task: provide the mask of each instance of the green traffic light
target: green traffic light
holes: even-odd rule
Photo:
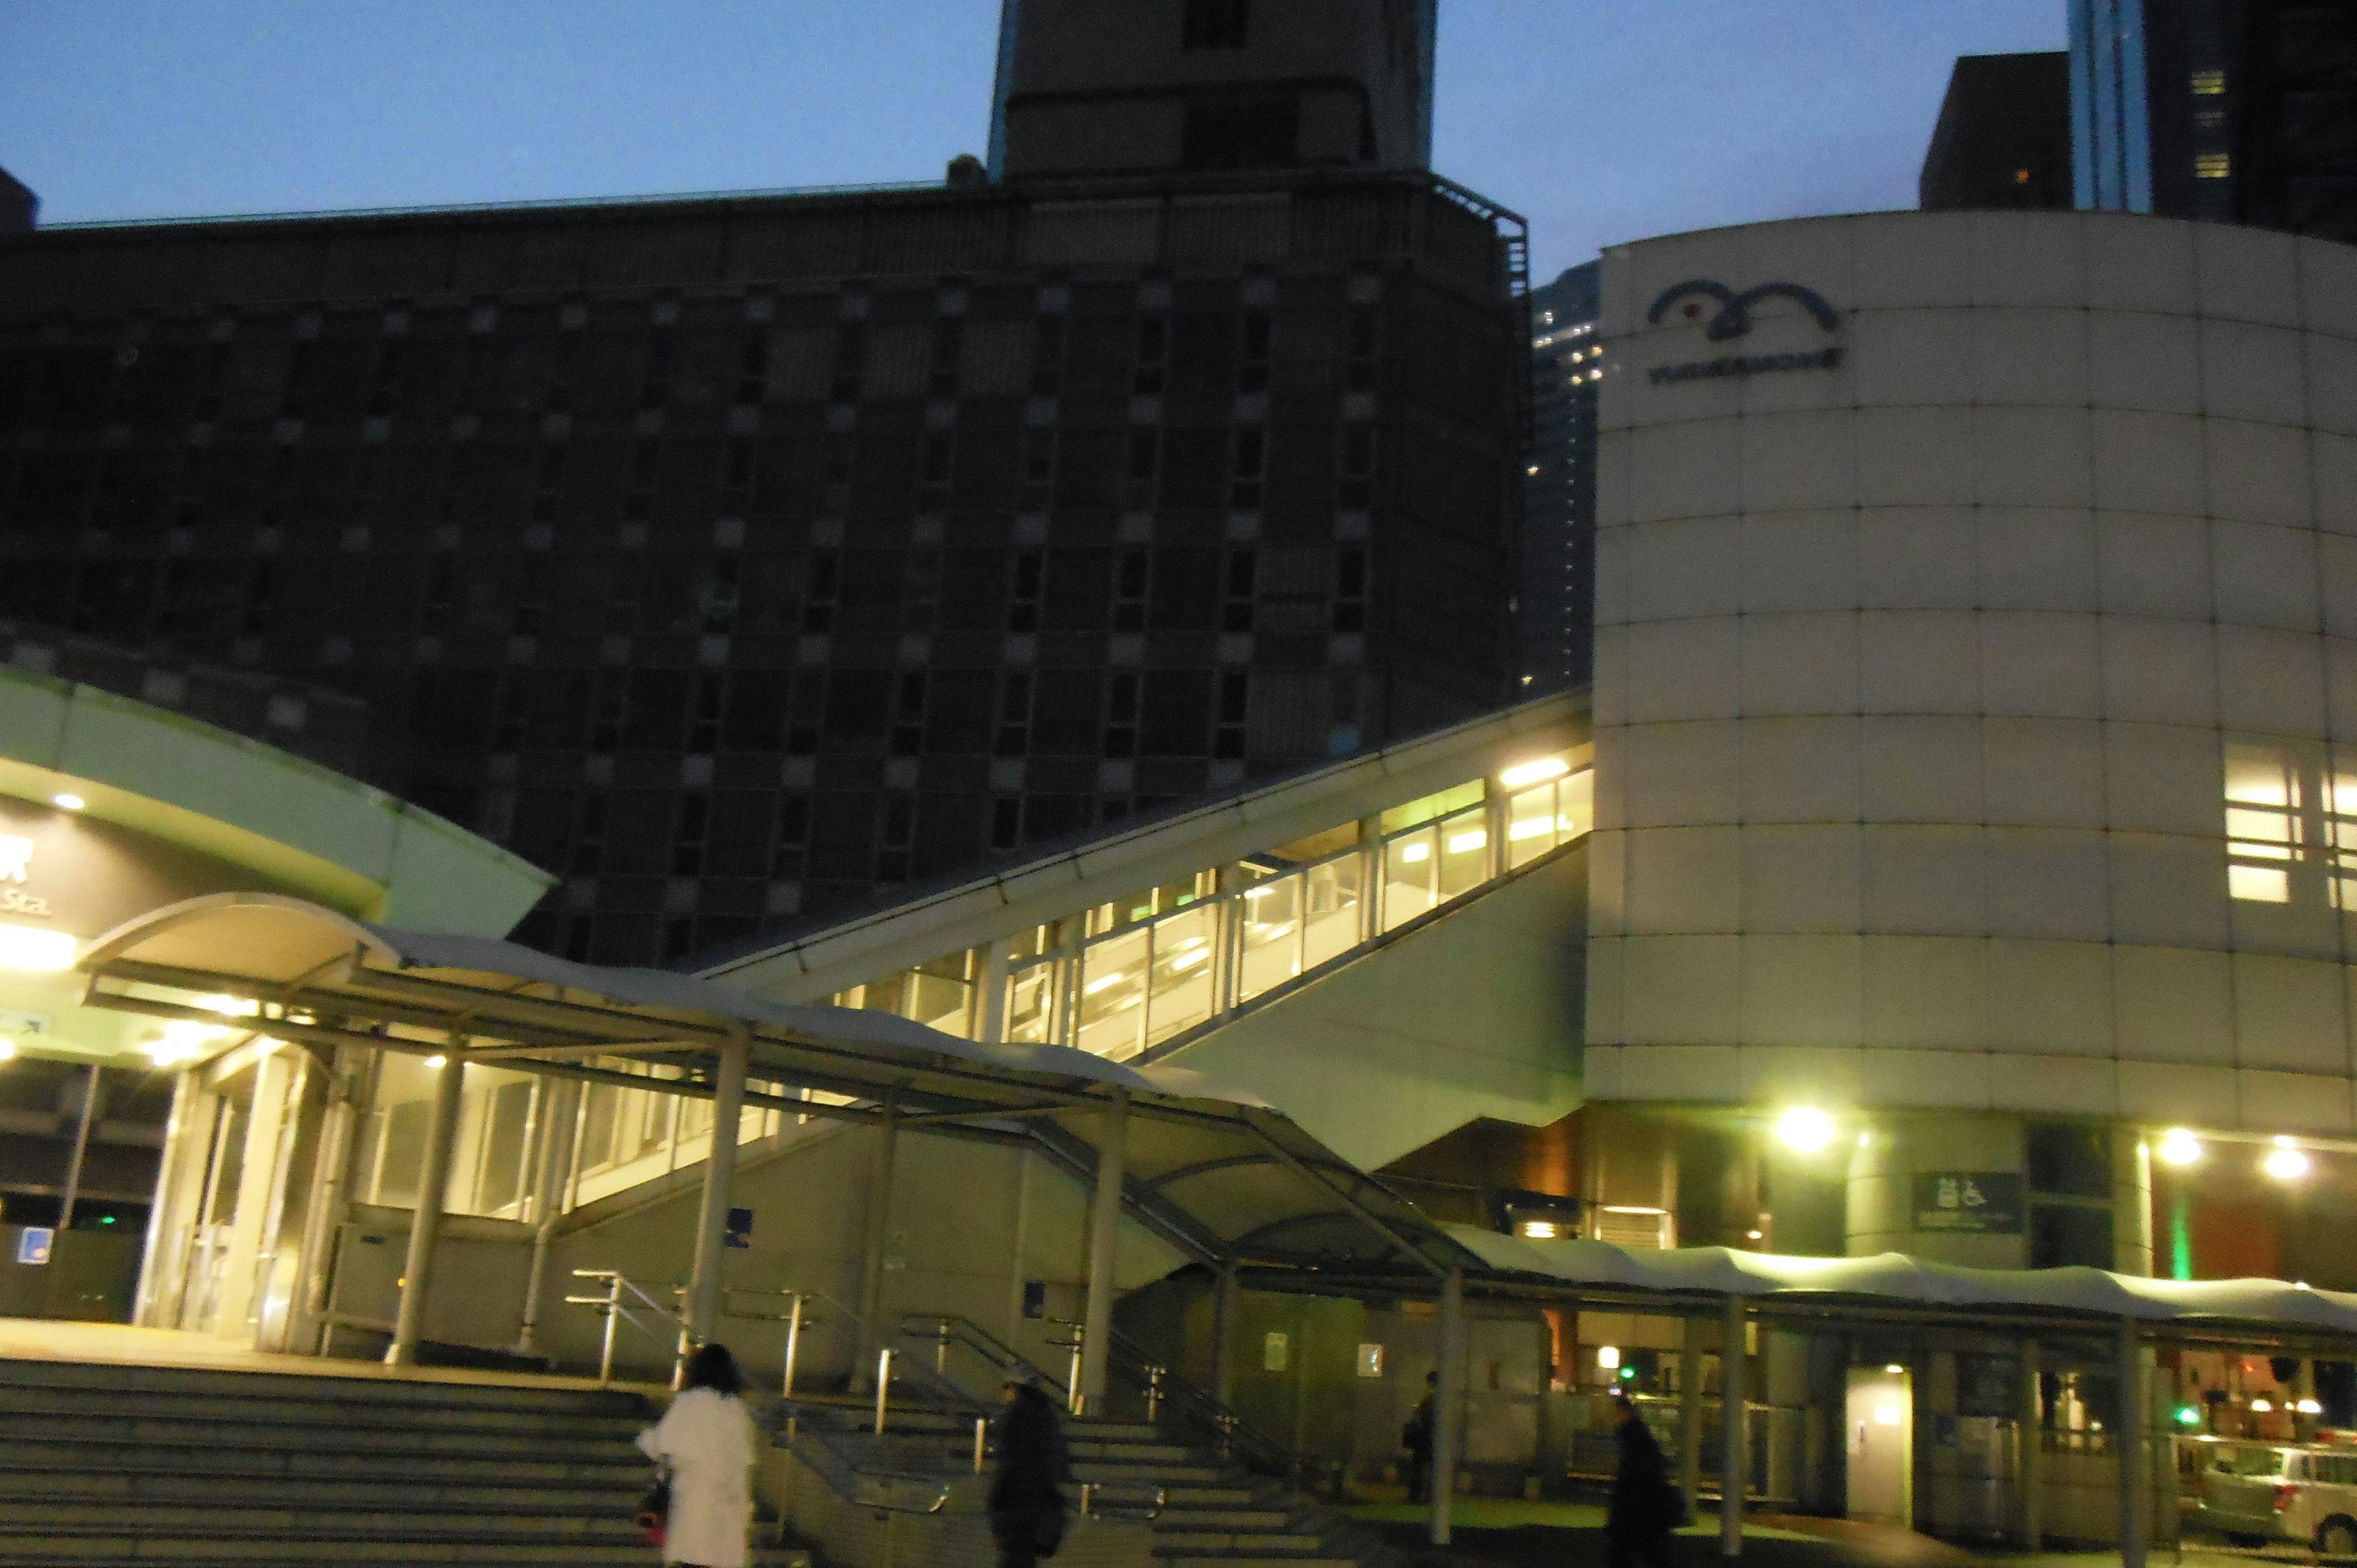
[[[2198,1426],[2201,1423],[2201,1414],[2195,1407],[2190,1405],[2180,1405],[2175,1410],[2174,1418],[2179,1425],[2190,1427]]]

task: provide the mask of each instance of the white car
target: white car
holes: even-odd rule
[[[2330,1557],[2357,1557],[2357,1450],[2313,1450],[2264,1443],[2226,1441],[2212,1446],[2203,1474],[2197,1517],[2212,1529],[2236,1540],[2296,1541]]]

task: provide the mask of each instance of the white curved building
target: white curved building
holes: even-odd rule
[[[1648,241],[1605,252],[1593,865],[1585,1090],[1597,1102],[1833,1111],[1849,1168],[1796,1171],[1784,1189],[1841,1180],[1846,1251],[1897,1247],[1965,1262],[2150,1262],[2148,1127],[2201,1128],[2209,1142],[2351,1134],[2357,930],[2357,249],[2255,231],[2096,213],[1890,214],[1749,226]],[[1941,1235],[1940,1180],[1983,1174],[2016,1226]],[[2102,1238],[2103,1188],[2061,1168],[2109,1161],[2112,1239]],[[2041,1145],[2029,1119],[2076,1125],[2088,1135]]]

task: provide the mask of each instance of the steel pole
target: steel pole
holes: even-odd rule
[[[1720,1551],[1723,1557],[1735,1558],[1741,1556],[1743,1520],[1749,1469],[1747,1371],[1747,1311],[1744,1297],[1729,1294],[1724,1306],[1721,1355],[1722,1453],[1720,1525]]]
[[[1690,1518],[1700,1518],[1701,1448],[1703,1423],[1703,1368],[1705,1318],[1690,1316],[1683,1319],[1680,1377],[1678,1483]]]
[[[1078,1412],[1098,1414],[1106,1391],[1113,1302],[1118,1287],[1117,1267],[1118,1230],[1125,1175],[1128,1090],[1116,1086],[1103,1118],[1089,1237],[1088,1282],[1083,1315]]]
[[[427,1137],[413,1215],[393,1338],[384,1356],[385,1365],[413,1365],[422,1331],[461,1101],[465,1064],[458,1057],[459,1042],[452,1041],[444,1067],[436,1073]]]
[[[1450,1545],[1454,1490],[1458,1456],[1458,1431],[1462,1407],[1464,1346],[1462,1273],[1453,1270],[1443,1280],[1439,1306],[1437,1383],[1431,1439],[1431,1497],[1428,1539],[1437,1547]]]
[[[749,1048],[748,1036],[741,1029],[733,1031],[720,1048],[715,1082],[714,1122],[702,1192],[684,1329],[698,1345],[713,1338],[721,1315],[726,1222],[738,1143]]]
[[[102,1087],[102,1068],[93,1062],[88,1069],[75,1136],[67,1170],[58,1230],[61,1234],[70,1230],[79,1196],[87,1147],[94,1112]]]

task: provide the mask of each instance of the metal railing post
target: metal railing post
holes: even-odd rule
[[[1082,1390],[1082,1379],[1084,1337],[1084,1330],[1082,1325],[1072,1325],[1071,1352],[1068,1374],[1068,1408],[1073,1415],[1084,1414],[1085,1399]]]
[[[977,1416],[974,1420],[973,1453],[973,1471],[976,1476],[985,1473],[988,1421],[988,1417]]]
[[[1149,1364],[1146,1369],[1146,1407],[1147,1423],[1151,1424],[1157,1421],[1159,1405],[1162,1399],[1162,1383],[1166,1371],[1164,1366]]]
[[[602,1334],[600,1369],[599,1380],[601,1383],[611,1383],[617,1325],[619,1316],[619,1298],[620,1283],[619,1274],[608,1275],[606,1300],[603,1308],[605,1320]]]
[[[803,1318],[804,1297],[797,1293],[791,1298],[784,1353],[781,1396],[792,1398],[795,1369]]]
[[[937,1374],[946,1377],[947,1353],[951,1337],[950,1321],[945,1317],[936,1321],[934,1369]]]
[[[877,1385],[874,1407],[874,1432],[880,1436],[885,1433],[887,1425],[888,1395],[892,1363],[896,1353],[894,1349],[888,1347],[879,1350],[877,1370]]]

